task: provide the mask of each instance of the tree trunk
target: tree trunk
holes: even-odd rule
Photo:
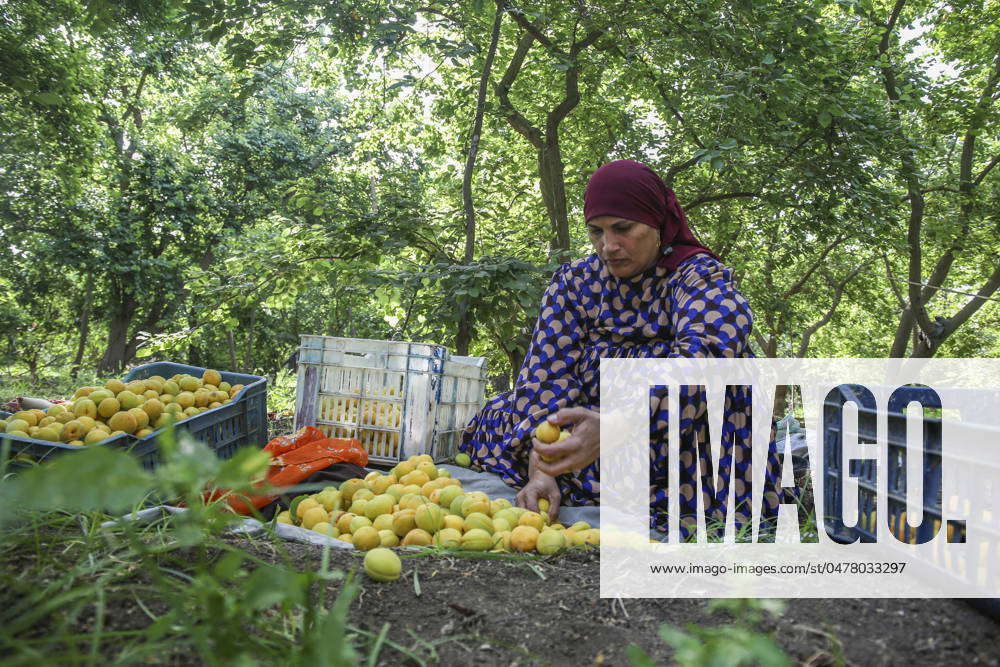
[[[38,352],[37,351],[25,356],[24,360],[28,368],[32,386],[36,386],[38,383]]]
[[[230,328],[227,332],[227,338],[229,357],[229,367],[235,371],[238,367],[237,353],[233,331]]]
[[[504,347],[503,349],[508,359],[511,369],[510,386],[515,386],[519,372],[524,360],[524,355],[516,348],[510,348]]]
[[[127,335],[131,319],[131,313],[114,313],[110,321],[106,350],[98,366],[99,373],[103,375],[115,374],[123,370],[126,360],[126,353]]]
[[[482,129],[489,78],[496,52],[504,10],[504,0],[497,0],[490,42],[479,82],[476,107],[463,176],[463,203],[465,215],[465,238],[464,261],[465,265],[470,265],[474,258],[474,248],[476,228],[475,211],[472,193],[472,184]],[[456,338],[456,354],[463,356],[467,356],[473,336],[474,326],[468,295],[463,295],[459,302],[460,316]]]
[[[207,367],[207,365],[203,363],[204,360],[199,347],[195,342],[190,342],[188,348],[188,355],[187,353],[188,364],[197,367]],[[189,317],[188,320],[188,327],[192,329],[197,325],[193,318]]]
[[[252,309],[250,313],[250,320],[247,329],[247,340],[243,365],[243,372],[248,373],[253,373],[254,333],[256,318],[256,309]]]
[[[550,241],[550,248],[554,251],[569,252],[570,242],[564,178],[564,165],[562,161],[557,129],[553,128],[546,138],[545,144],[538,152],[538,160],[541,191],[551,225],[553,235]]]
[[[192,341],[188,347],[188,363],[193,366],[200,367],[209,367],[208,359],[197,343]],[[208,248],[199,259],[198,264],[199,268],[203,271],[207,271],[211,268],[215,261],[215,246],[211,243]],[[196,331],[198,326],[197,322],[193,316],[189,316],[188,321],[188,326],[191,331]],[[185,296],[189,297],[189,293],[185,292]]]
[[[455,354],[461,356],[468,356],[469,350],[472,339],[473,323],[471,313],[466,302],[462,308],[456,336],[455,349]]]
[[[109,326],[106,350],[98,366],[98,372],[105,375],[118,373],[122,370],[129,359],[127,351],[129,331],[135,310],[136,302],[130,293],[120,285],[116,285],[112,291],[113,303]]]
[[[524,29],[521,38],[502,79],[496,87],[499,102],[511,127],[524,136],[537,150],[540,185],[553,233],[550,247],[554,250],[568,251],[570,247],[565,196],[564,170],[559,145],[558,131],[561,123],[580,102],[579,86],[580,64],[577,59],[580,53],[595,43],[605,32],[604,28],[595,29],[578,41],[574,40],[568,51],[563,51],[536,26],[530,20],[523,12],[512,13],[513,19]],[[511,87],[518,76],[532,43],[536,39],[552,54],[571,63],[564,76],[565,92],[563,99],[547,113],[544,132],[530,123],[526,117],[513,105],[509,97]]]
[[[93,299],[93,286],[91,282],[88,282],[83,306],[81,310],[80,319],[78,344],[71,371],[71,377],[75,380],[79,373],[81,367],[87,340],[89,333],[89,327],[90,311]]]
[[[774,408],[774,413],[779,419],[787,413],[787,407],[788,385],[780,384],[775,387]]]
[[[895,335],[888,356],[891,358],[900,358],[904,357],[907,350],[913,327],[913,319],[907,307],[901,314]]]

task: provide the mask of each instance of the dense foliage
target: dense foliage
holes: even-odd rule
[[[112,372],[151,357],[272,374],[289,361],[301,333],[433,341],[489,358],[494,378],[502,386],[519,364],[547,276],[560,261],[589,253],[582,222],[582,191],[589,173],[608,159],[633,158],[648,162],[674,186],[697,232],[733,266],[756,312],[755,350],[766,356],[995,356],[1000,353],[997,246],[1000,204],[1000,3],[844,0],[679,3],[550,1],[527,5],[498,1],[313,3],[309,0],[106,2],[15,2],[0,6],[0,353],[9,374],[36,376],[56,367]]]

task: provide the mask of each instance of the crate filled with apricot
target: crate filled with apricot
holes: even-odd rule
[[[80,447],[102,443],[119,435],[133,435],[139,439],[170,423],[178,422],[231,402],[243,385],[232,385],[223,381],[218,371],[206,370],[200,378],[181,373],[168,378],[157,375],[141,380],[125,381],[113,378],[101,386],[87,386],[77,389],[69,402],[54,405],[46,410],[29,410],[16,413],[1,423],[5,432],[12,436],[65,444]]]

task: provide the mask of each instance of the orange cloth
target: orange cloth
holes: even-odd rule
[[[312,426],[307,426],[290,436],[279,436],[272,439],[263,449],[276,457],[310,442],[327,438],[323,432]]]
[[[295,485],[315,473],[339,462],[349,462],[364,467],[368,462],[368,454],[357,439],[326,438],[322,432],[308,425],[293,436],[280,436],[272,440],[263,448],[273,456],[266,480],[258,487],[287,487]],[[253,508],[262,508],[277,499],[277,494],[249,496],[246,500],[232,496],[226,499],[231,508],[239,514],[250,515]],[[217,491],[206,495],[206,501],[219,497],[224,491]]]

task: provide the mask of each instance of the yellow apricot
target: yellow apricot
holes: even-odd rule
[[[543,516],[537,512],[527,511],[521,515],[518,521],[518,525],[523,526],[531,526],[540,531],[544,527],[545,523]]]
[[[399,578],[401,571],[401,561],[395,553],[388,548],[380,547],[371,550],[367,553],[364,559],[364,565],[366,573],[375,581],[386,582],[395,580]]]
[[[432,536],[426,531],[419,528],[414,528],[405,535],[401,544],[405,546],[429,546],[432,542]]]
[[[379,533],[373,526],[363,526],[353,533],[352,543],[358,549],[367,551],[383,545]]]
[[[519,525],[511,531],[510,542],[511,547],[520,552],[525,552],[534,550],[540,533],[535,527],[528,525]]]
[[[560,434],[560,429],[547,421],[543,421],[534,431],[534,437],[544,443],[552,443],[558,441]]]
[[[406,536],[412,530],[416,527],[415,518],[415,509],[401,509],[393,515],[393,524],[392,528],[394,533],[401,538]]]
[[[328,514],[322,506],[317,505],[309,509],[303,514],[301,525],[307,529],[311,529],[317,524],[321,522],[326,522],[328,518]]]
[[[314,498],[306,498],[299,503],[296,509],[296,517],[301,520],[307,510],[320,506],[320,505]]]
[[[566,547],[566,543],[564,533],[557,530],[547,529],[542,531],[538,537],[536,544],[537,551],[541,554],[545,555],[549,555],[557,553]]]

